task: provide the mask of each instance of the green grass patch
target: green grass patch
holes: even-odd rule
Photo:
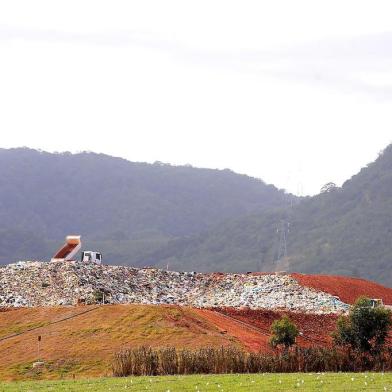
[[[78,380],[15,382],[0,383],[0,390],[5,392],[24,391],[73,391],[77,392],[92,391],[96,392],[117,391],[152,391],[156,392],[211,391],[292,391],[392,391],[392,373],[310,373],[272,374],[199,375],[177,376],[110,378],[103,378]]]

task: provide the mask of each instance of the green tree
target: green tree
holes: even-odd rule
[[[380,351],[385,343],[391,324],[391,312],[382,306],[374,306],[373,301],[365,297],[360,297],[356,301],[347,317],[341,316],[337,322],[337,329],[333,335],[334,341],[337,345],[345,346],[349,346],[356,350],[364,352],[376,353]]]
[[[271,326],[271,331],[272,335],[270,339],[270,344],[274,347],[281,345],[283,345],[287,348],[294,344],[297,337],[299,333],[298,329],[294,323],[290,319],[288,316],[283,316],[282,318],[273,322]]]
[[[104,295],[103,291],[99,290],[95,290],[93,293],[93,296],[95,303],[102,303],[103,301]]]

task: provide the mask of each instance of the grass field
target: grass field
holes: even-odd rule
[[[392,373],[305,373],[295,373],[293,374],[253,374],[231,375],[202,375],[180,376],[148,377],[108,378],[85,380],[20,382],[0,383],[0,390],[6,392],[27,391],[31,392],[46,391],[76,391],[80,392],[89,391],[99,392],[116,391],[142,391],[171,392],[190,391],[194,392],[201,391],[293,391],[297,390],[308,391],[392,391]]]

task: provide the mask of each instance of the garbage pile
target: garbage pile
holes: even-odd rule
[[[330,294],[301,286],[295,279],[288,275],[274,274],[205,274],[193,272],[178,272],[149,268],[136,268],[125,266],[100,265],[77,262],[49,262],[25,261],[0,267],[0,307],[27,307],[68,305],[102,303],[119,304],[135,303],[140,304],[172,304],[186,306],[209,308],[214,307],[248,307],[254,309],[288,310],[312,313],[335,313],[347,311],[349,306]]]

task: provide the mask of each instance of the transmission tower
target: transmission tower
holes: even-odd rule
[[[279,234],[279,239],[277,257],[276,261],[278,262],[280,260],[286,257],[287,257],[287,239],[289,231],[290,224],[286,219],[282,219],[279,224],[277,230],[278,236]]]
[[[264,241],[262,236],[259,236],[258,240],[258,244],[260,244],[260,258],[258,258],[257,263],[257,271],[260,272],[263,270],[266,256],[268,249]]]

